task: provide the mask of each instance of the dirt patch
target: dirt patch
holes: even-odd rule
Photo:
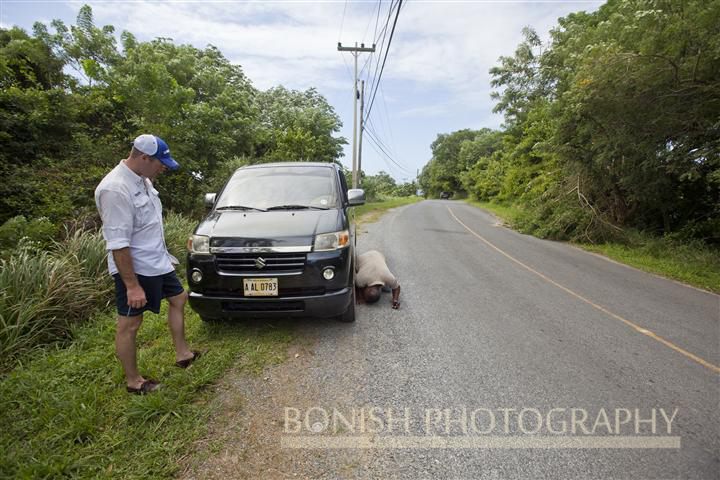
[[[301,328],[282,363],[267,367],[258,375],[232,370],[219,385],[214,415],[208,436],[194,445],[194,454],[185,460],[180,479],[282,478],[343,478],[359,476],[369,452],[354,450],[313,450],[281,448],[280,439],[285,433],[285,407],[292,407],[304,412],[315,405],[325,408],[340,407],[352,404],[353,393],[360,385],[350,385],[331,373],[334,361],[330,352],[317,352],[316,347],[321,340]],[[332,348],[343,349],[342,340]],[[352,369],[352,359],[348,358],[346,366]]]

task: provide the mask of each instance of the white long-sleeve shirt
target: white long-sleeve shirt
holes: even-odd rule
[[[108,268],[111,275],[118,273],[111,251],[129,247],[135,273],[146,276],[156,276],[165,274],[175,270],[173,265],[180,262],[168,252],[165,242],[162,215],[162,205],[156,190],[149,179],[139,176],[122,161],[105,176],[95,190],[95,201],[103,223],[102,230],[108,252]]]

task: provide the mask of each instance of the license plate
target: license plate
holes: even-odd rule
[[[243,279],[244,293],[245,296],[278,296],[278,278],[253,278],[251,279]]]

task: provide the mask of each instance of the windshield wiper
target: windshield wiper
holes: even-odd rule
[[[267,208],[267,211],[274,210],[290,210],[311,209],[324,210],[328,210],[328,207],[322,207],[306,205],[292,204],[287,205],[280,205]]]
[[[237,205],[232,205],[228,206],[224,206],[216,208],[216,210],[248,210],[267,211],[262,209],[254,207],[245,206]]]

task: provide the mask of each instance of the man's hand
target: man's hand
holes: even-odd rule
[[[133,268],[132,258],[130,253],[129,247],[111,251],[120,276],[126,287],[127,297],[127,303],[129,307],[136,309],[141,308],[147,304],[147,299],[144,290],[139,283]]]
[[[138,283],[134,286],[126,289],[127,291],[127,300],[128,306],[135,309],[139,309],[146,305],[147,303],[146,295],[142,287]]]

